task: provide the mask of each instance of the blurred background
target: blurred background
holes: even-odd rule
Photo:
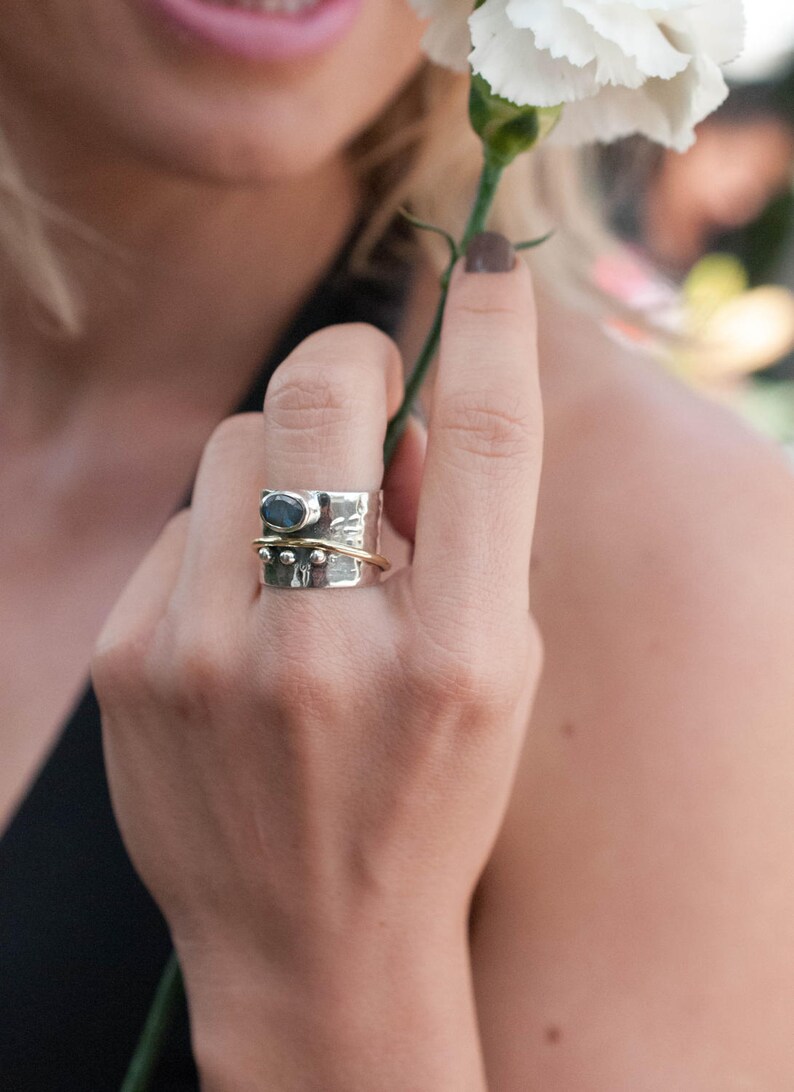
[[[726,103],[699,127],[696,145],[682,156],[634,138],[599,150],[597,168],[613,228],[626,244],[623,250],[606,258],[597,275],[601,286],[647,316],[650,331],[629,322],[615,324],[617,336],[653,344],[667,365],[705,393],[731,405],[757,428],[786,446],[794,462],[794,5],[788,0],[749,0],[746,51],[726,70],[732,91]],[[660,339],[651,330],[661,327],[670,336]]]

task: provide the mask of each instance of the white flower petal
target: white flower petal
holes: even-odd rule
[[[471,48],[471,37],[467,22],[475,0],[410,0],[411,5],[421,18],[432,20],[422,42],[422,47],[429,57],[440,65],[456,70],[466,70],[468,62],[467,58]]]
[[[719,66],[708,57],[695,57],[687,71],[672,81],[653,81],[651,92],[657,101],[661,103],[670,121],[671,135],[668,145],[679,151],[685,151],[695,140],[694,128],[727,98],[728,88]]]
[[[665,19],[665,25],[688,38],[692,44],[697,44],[696,52],[705,54],[718,64],[723,65],[737,58],[742,51],[746,28],[746,23],[742,0],[704,0],[699,4],[691,7],[684,13],[675,13]]]
[[[666,17],[665,12],[688,9],[700,0],[594,0],[599,4],[606,7],[615,6],[618,2],[622,7],[627,3],[636,8],[643,10],[649,10]]]
[[[625,2],[608,5],[592,0],[564,0],[565,6],[580,13],[599,36],[613,42],[622,52],[636,61],[639,68],[647,77],[671,78],[684,70],[688,66],[689,58],[674,48],[663,33],[661,28],[649,12],[638,10]]]
[[[508,0],[506,11],[509,19],[517,27],[532,29],[537,47],[546,50],[555,58],[563,57],[577,66],[583,66],[595,59],[597,63],[595,79],[598,84],[611,84],[639,88],[649,75],[655,74],[655,66],[647,64],[644,70],[637,62],[634,53],[626,50],[608,38],[594,32],[594,28],[570,0],[561,5],[560,0]],[[685,67],[689,57],[678,54],[664,41],[665,48],[680,58],[680,64],[673,68],[671,75]]]
[[[599,86],[610,85],[621,86],[629,88],[640,88],[648,78],[647,74],[640,69],[635,59],[622,53],[619,47],[611,42],[601,39],[598,49],[596,74],[595,79]]]
[[[487,79],[495,92],[521,105],[552,106],[567,104],[552,139],[566,143],[613,139],[637,132],[682,151],[693,141],[695,126],[723,100],[728,90],[718,66],[740,53],[744,26],[741,0],[488,0],[473,12],[474,0],[409,0],[421,15],[432,20],[425,46],[434,58],[452,67],[463,67],[467,51],[473,69]]]
[[[583,66],[596,59],[595,39],[591,29],[581,15],[558,0],[508,0],[505,10],[509,22],[516,28],[531,30],[534,34],[536,47],[546,50],[555,58],[565,58],[576,66]]]
[[[596,96],[567,106],[557,126],[548,139],[559,144],[574,145],[593,142],[608,142],[637,133],[680,152],[686,151],[695,140],[695,126],[718,107],[727,95],[728,90],[719,67],[708,58],[694,60],[686,72],[669,81],[649,80],[639,92],[619,87],[606,87]]]
[[[532,31],[516,29],[510,22],[505,11],[507,0],[487,0],[469,19],[474,47],[469,59],[473,69],[487,80],[495,92],[519,105],[552,106],[574,101],[597,91],[595,62],[579,68],[563,58],[555,59],[548,53],[538,49]]]
[[[620,87],[605,87],[595,96],[566,106],[556,127],[547,139],[556,144],[576,146],[587,143],[600,142],[608,143],[636,132],[642,132],[651,139],[664,144],[669,142],[670,128],[661,106],[644,92]]]

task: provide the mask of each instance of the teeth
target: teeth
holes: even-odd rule
[[[294,15],[318,6],[321,0],[207,0],[211,3],[226,7],[235,8],[251,11],[258,11],[276,14]]]

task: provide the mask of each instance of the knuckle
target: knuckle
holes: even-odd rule
[[[184,533],[190,521],[191,511],[190,506],[182,508],[168,519],[161,532],[161,538],[167,537],[171,538],[180,536]]]
[[[491,660],[479,655],[436,651],[434,656],[425,657],[411,678],[412,690],[426,707],[446,710],[468,722],[492,718],[514,704],[516,688],[512,679],[497,660]]]
[[[208,441],[208,445],[219,447],[237,446],[242,442],[248,441],[254,433],[258,439],[261,432],[261,418],[256,412],[230,415],[218,423],[213,430]]]
[[[274,658],[269,667],[265,684],[267,705],[277,713],[280,720],[293,723],[297,720],[308,722],[340,723],[355,700],[355,684],[351,682],[349,673],[342,671],[334,661],[324,657],[308,658],[304,655],[282,655]]]
[[[203,459],[211,461],[229,454],[233,456],[242,450],[249,453],[253,444],[260,442],[262,429],[261,416],[255,413],[234,414],[224,419],[215,426],[204,448]],[[174,517],[175,521],[180,518],[181,513]]]
[[[185,542],[189,530],[192,513],[191,506],[182,508],[168,519],[159,535],[159,543],[168,549],[180,549]]]
[[[122,700],[129,695],[141,695],[147,688],[149,659],[151,647],[151,635],[146,632],[118,637],[101,635],[94,648],[90,664],[90,672],[93,686],[98,698],[103,702]]]
[[[304,428],[313,424],[326,425],[342,420],[347,423],[363,404],[381,396],[384,389],[384,365],[398,354],[394,342],[377,328],[362,323],[330,327],[311,335],[292,356],[281,365],[271,381],[265,401],[265,409],[270,424],[287,429]]]
[[[448,435],[452,448],[463,454],[479,457],[516,459],[529,455],[536,451],[541,439],[541,427],[529,410],[521,406],[517,400],[508,396],[492,396],[488,403],[465,392],[448,399],[438,410],[435,425]]]
[[[356,397],[355,383],[345,382],[346,377],[317,362],[304,361],[293,365],[276,381],[272,381],[265,405],[269,426],[286,430],[326,427],[348,422],[351,416],[351,403]]]
[[[172,653],[171,659],[161,680],[166,685],[171,681],[173,694],[185,703],[205,707],[225,692],[231,681],[228,667],[217,643],[204,635],[196,635],[179,643]]]
[[[543,644],[539,628],[528,612],[506,623],[505,619],[486,626],[482,611],[474,610],[468,617],[455,615],[460,624],[449,626],[449,613],[432,621],[420,614],[416,620],[422,624],[421,637],[414,636],[408,658],[410,691],[425,709],[446,710],[467,726],[512,717],[529,685],[534,685],[540,676],[543,657]]]

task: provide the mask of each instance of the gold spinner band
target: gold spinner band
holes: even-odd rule
[[[252,548],[258,552],[264,548],[272,548],[290,550],[298,548],[303,548],[341,554],[365,562],[375,565],[385,572],[391,568],[391,563],[384,556],[355,548],[345,544],[326,539],[315,538],[276,536],[258,537],[252,541]]]

